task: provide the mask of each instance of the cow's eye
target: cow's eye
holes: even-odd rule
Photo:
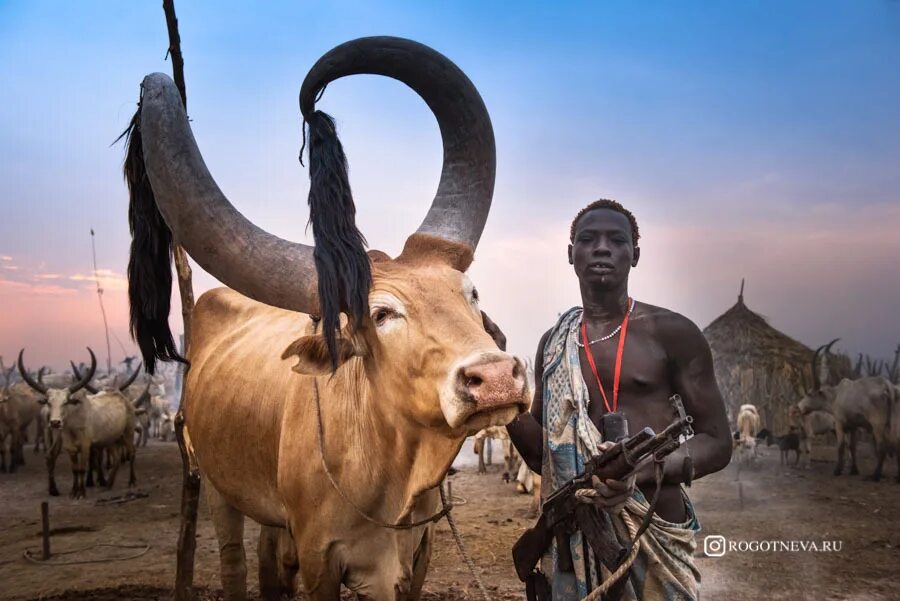
[[[75,405],[79,404],[81,399],[75,398],[74,397],[72,398],[67,399],[66,404]]]
[[[477,289],[473,288],[472,293],[472,299],[473,303],[477,304],[479,301],[479,295]]]
[[[392,309],[385,307],[380,307],[375,310],[372,315],[372,318],[376,326],[381,326],[389,319],[395,315],[395,313]]]

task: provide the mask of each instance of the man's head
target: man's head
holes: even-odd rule
[[[610,288],[614,288],[626,282],[631,268],[636,266],[640,255],[638,226],[633,214],[616,201],[607,199],[601,199],[590,204],[578,213],[572,223],[570,234],[570,244],[568,248],[569,261],[574,267],[576,274],[581,282]]]

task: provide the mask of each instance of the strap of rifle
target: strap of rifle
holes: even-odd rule
[[[653,517],[663,482],[664,472],[664,459],[654,460],[655,466],[655,490],[645,515],[630,545],[634,545],[640,537],[646,530],[649,526]]]

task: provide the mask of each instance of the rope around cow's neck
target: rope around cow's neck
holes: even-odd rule
[[[318,387],[318,382],[314,380],[314,400],[317,422],[317,433],[318,443],[323,469],[331,484],[345,502],[349,505],[362,517],[369,522],[384,528],[399,530],[404,530],[438,522],[442,517],[446,517],[453,537],[456,543],[459,554],[468,568],[485,601],[490,601],[490,597],[476,570],[474,563],[467,552],[451,512],[453,505],[452,499],[448,499],[443,484],[443,479],[438,486],[442,505],[442,509],[428,518],[414,523],[392,524],[384,522],[367,514],[346,495],[335,480],[327,464],[324,445],[324,429],[322,420]]]
[[[318,386],[318,382],[314,380],[314,398],[317,423],[318,445],[324,471],[328,479],[341,498],[349,505],[363,518],[369,522],[384,528],[399,530],[405,530],[414,528],[439,521],[443,516],[448,516],[453,507],[452,500],[447,501],[444,494],[442,483],[438,485],[441,491],[442,509],[428,518],[412,523],[388,523],[369,515],[347,496],[335,480],[326,460],[324,444],[324,430],[322,421]]]

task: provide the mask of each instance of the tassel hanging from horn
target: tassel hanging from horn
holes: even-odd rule
[[[123,170],[129,193],[129,205],[128,218],[132,239],[128,268],[131,334],[141,350],[147,373],[154,374],[157,360],[185,362],[178,352],[168,322],[172,283],[172,234],[159,211],[144,164],[140,120],[141,102],[127,130],[120,136],[125,138],[127,147]]]
[[[336,333],[340,325],[340,311],[347,311],[351,328],[360,328],[368,309],[368,295],[372,280],[370,262],[365,250],[366,240],[355,224],[356,212],[349,181],[347,161],[332,118],[322,111],[314,111],[305,117],[309,130],[309,163],[310,185],[309,197],[310,219],[315,240],[314,258],[318,279],[318,292],[324,335],[333,370],[337,370],[338,358]]]

